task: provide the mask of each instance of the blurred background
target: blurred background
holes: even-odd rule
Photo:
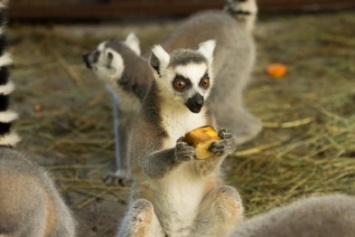
[[[123,40],[131,32],[135,32],[140,39],[143,53],[148,53],[153,44],[158,43],[184,19],[195,12],[207,9],[222,9],[224,0],[61,0],[10,0],[8,36],[9,48],[15,60],[12,78],[17,87],[12,98],[12,106],[21,113],[16,128],[23,139],[19,148],[31,155],[33,159],[50,170],[67,202],[74,211],[79,223],[79,237],[107,237],[114,236],[127,205],[129,187],[106,187],[100,178],[112,169],[114,161],[114,143],[111,100],[103,85],[83,64],[81,55],[96,48],[99,43],[108,39]],[[355,194],[355,0],[258,0],[260,11],[254,34],[257,47],[257,61],[252,76],[253,81],[245,92],[246,107],[263,122],[263,130],[257,138],[237,148],[236,152],[226,160],[226,182],[238,188],[243,199],[248,217],[283,204],[300,197],[335,192]],[[282,62],[288,71],[281,77],[274,77],[267,72],[268,65]]]
[[[45,0],[16,0],[11,3],[10,17],[17,19],[72,19],[113,18],[118,18],[130,16],[162,16],[183,15],[190,14],[197,11],[214,8],[221,8],[224,4],[224,0],[131,0],[63,0],[59,1]],[[355,1],[351,0],[291,0],[287,1],[283,0],[259,0],[258,4],[262,13],[271,12],[275,13],[280,12],[307,12],[337,10],[355,8]]]

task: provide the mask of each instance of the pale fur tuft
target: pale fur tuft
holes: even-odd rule
[[[159,61],[159,65],[161,71],[161,69],[165,69],[168,67],[170,60],[170,58],[169,54],[165,51],[161,45],[155,45],[152,50],[152,54],[154,54],[157,58]]]
[[[124,42],[127,46],[139,56],[141,55],[140,44],[139,38],[133,33],[133,32],[129,34]]]
[[[8,53],[3,54],[0,58],[0,67],[11,65],[13,61],[12,60],[11,55]]]
[[[20,143],[21,139],[16,133],[12,132],[9,134],[5,134],[7,135],[0,136],[0,145],[11,146],[15,146],[19,141]]]
[[[216,41],[214,40],[208,40],[199,44],[199,48],[198,51],[206,57],[210,64],[212,64],[213,59],[213,55],[216,44]]]
[[[9,82],[8,83],[4,85],[0,85],[0,95],[7,95],[11,93],[15,88],[14,84],[11,81]]]
[[[0,122],[3,123],[9,123],[17,119],[18,118],[18,114],[16,112],[10,111],[3,111],[5,112],[0,112]]]

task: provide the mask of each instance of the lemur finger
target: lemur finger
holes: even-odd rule
[[[177,141],[177,143],[184,142],[184,136],[181,136]]]
[[[222,155],[224,153],[225,149],[225,144],[222,142],[213,142],[210,147],[209,150],[211,152],[216,155]]]
[[[233,134],[225,129],[221,129],[218,134],[219,137],[223,139],[229,139],[233,138]]]

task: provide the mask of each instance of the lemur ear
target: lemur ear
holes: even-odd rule
[[[131,49],[139,56],[141,55],[140,44],[139,38],[133,33],[133,32],[129,34],[126,38],[124,42],[127,46]]]
[[[199,44],[199,48],[198,51],[202,54],[211,62],[212,62],[213,58],[213,53],[216,45],[216,41],[214,40],[209,40],[204,42],[203,42]]]
[[[157,45],[153,47],[151,56],[150,57],[149,61],[150,65],[158,74],[159,75],[161,74],[161,70],[167,68],[168,65],[170,61],[170,57],[168,53],[159,45]]]

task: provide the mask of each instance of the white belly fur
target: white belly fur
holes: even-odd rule
[[[193,161],[182,164],[166,175],[158,184],[154,200],[154,205],[156,209],[156,212],[166,233],[170,237],[178,237],[189,236],[190,231],[197,214],[199,205],[204,195],[204,179],[196,173],[194,161]],[[168,113],[163,114],[163,126],[169,135],[167,140],[165,140],[163,149],[175,148],[177,139],[184,135],[191,130],[201,126],[205,126],[207,122],[204,110],[197,114],[187,111],[182,113],[175,108]]]

